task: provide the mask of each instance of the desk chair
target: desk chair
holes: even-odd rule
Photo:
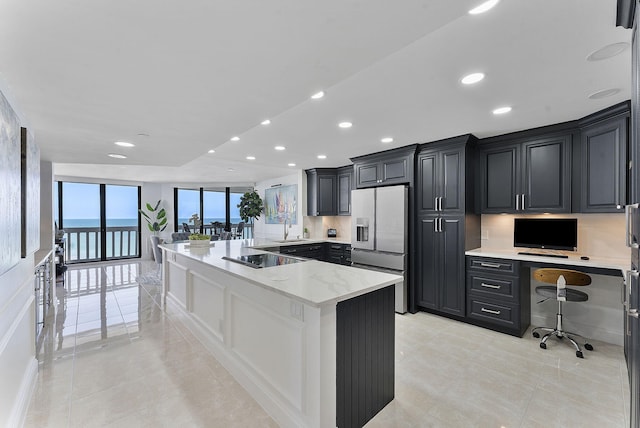
[[[550,286],[540,286],[536,287],[536,293],[545,298],[537,303],[541,303],[550,299],[556,299],[558,303],[558,309],[555,328],[539,327],[532,329],[532,335],[538,339],[540,336],[539,331],[546,331],[540,342],[540,347],[546,350],[546,343],[549,337],[553,336],[561,340],[565,337],[572,343],[576,350],[576,356],[583,359],[583,354],[579,344],[575,341],[574,337],[581,338],[586,350],[593,351],[592,345],[586,342],[586,339],[580,335],[563,330],[562,319],[562,306],[564,301],[577,302],[583,302],[588,300],[588,295],[584,292],[564,287],[567,285],[578,286],[585,286],[591,284],[591,277],[584,273],[572,270],[564,269],[541,268],[534,271],[533,274],[534,279],[541,282],[556,285]]]
[[[188,224],[183,222],[182,224],[183,228],[183,232],[191,232],[190,229],[189,225]]]
[[[191,233],[187,232],[174,232],[171,234],[171,238],[173,242],[180,241],[184,241],[188,240]]]

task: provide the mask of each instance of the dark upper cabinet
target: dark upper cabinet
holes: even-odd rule
[[[353,187],[353,166],[348,166],[337,169],[337,215],[351,215],[351,191]]]
[[[494,212],[511,212],[515,211],[515,199],[518,194],[517,187],[518,183],[517,170],[518,172],[519,147],[511,145],[488,148],[481,151],[480,158],[483,164],[481,170],[482,171],[483,201],[482,211],[487,213]]]
[[[413,184],[414,164],[416,144],[402,148],[350,159],[354,162],[355,188],[361,188],[408,183]]]
[[[621,212],[627,202],[627,164],[628,128],[628,110],[620,114],[594,123],[581,126],[580,133],[580,205],[580,212],[587,213]]]
[[[417,159],[419,191],[418,210],[424,212],[450,212],[464,212],[465,206],[465,144],[458,144],[451,147],[427,149],[420,152]]]
[[[337,179],[335,169],[319,169],[307,170],[307,214],[311,216],[337,215],[337,190],[336,183]]]
[[[522,144],[523,171],[524,175],[521,189],[522,201],[519,206],[520,211],[531,212],[571,212],[571,153],[572,135],[568,134],[555,137],[538,139]]]
[[[542,213],[551,212],[562,213],[571,211],[571,147],[573,135],[570,131],[558,135],[529,137],[512,144],[502,142],[484,145],[480,151],[482,194],[482,213]]]

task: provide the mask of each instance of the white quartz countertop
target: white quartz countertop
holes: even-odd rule
[[[161,244],[161,248],[168,252],[179,254],[187,258],[224,271],[229,274],[243,279],[250,283],[266,288],[316,307],[332,304],[368,293],[402,281],[402,276],[368,270],[313,260],[303,262],[257,269],[222,259],[223,256],[234,258],[243,255],[266,253],[258,247],[269,248],[284,245],[278,242],[256,239],[258,240],[241,240],[213,241],[208,249],[191,249],[188,243]],[[328,242],[324,240],[305,240],[290,243],[291,245],[318,242]]]
[[[630,259],[594,257],[589,256],[589,260],[581,260],[581,254],[567,254],[569,258],[563,258],[544,256],[537,256],[518,254],[519,251],[525,251],[525,249],[519,249],[515,248],[507,250],[480,248],[464,252],[468,256],[474,256],[527,261],[562,265],[579,266],[620,270],[623,277],[627,269],[630,269]]]

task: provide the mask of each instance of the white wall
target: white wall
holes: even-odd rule
[[[307,203],[306,190],[306,175],[303,170],[298,170],[295,174],[259,182],[255,184],[255,189],[264,201],[265,195],[265,189],[279,186],[298,184],[297,207],[297,215],[294,222],[288,230],[288,239],[294,239],[298,237],[303,238],[303,218],[306,213]],[[258,218],[254,224],[254,237],[259,238],[284,239],[284,224],[266,224],[264,213]]]
[[[506,250],[513,249],[513,222],[514,217],[565,218],[578,218],[578,246],[577,253],[595,258],[618,258],[630,260],[630,251],[625,245],[625,215],[616,214],[586,214],[538,215],[520,216],[499,214],[482,216],[482,247]],[[564,319],[565,329],[584,335],[585,337],[619,345],[623,345],[623,310],[621,299],[623,278],[599,275],[592,275],[592,284],[579,290],[589,294],[589,301],[582,303],[568,303],[564,305]],[[531,324],[537,326],[555,326],[556,303],[554,300],[538,304],[541,299],[534,291],[537,286],[546,285],[536,281],[531,278]]]
[[[20,426],[24,419],[37,374],[38,365],[35,356],[35,317],[34,294],[34,258],[32,254],[21,260],[8,271],[0,275],[0,426],[7,427]],[[18,115],[21,126],[29,126],[12,98],[7,85],[0,77],[0,89]],[[10,201],[0,201],[0,214],[6,209],[5,205]]]

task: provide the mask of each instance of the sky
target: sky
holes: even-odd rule
[[[63,217],[67,219],[100,219],[100,184],[63,182]],[[137,218],[138,200],[138,186],[106,185],[106,213],[107,219],[126,219]],[[204,218],[225,218],[225,191],[203,191]],[[199,190],[178,189],[178,218],[189,218],[195,213],[199,213]],[[231,213],[231,218],[239,218],[239,211],[237,207],[242,193],[231,193],[230,197]],[[155,206],[156,201],[142,201],[143,207],[148,202]]]
[[[100,185],[98,184],[63,182],[63,217],[69,219],[99,219],[100,215]],[[107,219],[126,218],[137,218],[138,202],[138,186],[130,186],[106,185],[106,213]]]

